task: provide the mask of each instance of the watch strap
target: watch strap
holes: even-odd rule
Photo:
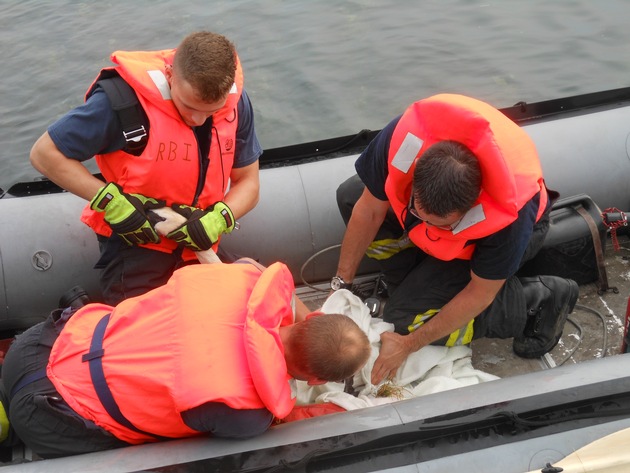
[[[344,289],[351,289],[352,287],[352,283],[345,282],[342,277],[338,276],[334,276],[331,281],[331,287],[333,290]]]

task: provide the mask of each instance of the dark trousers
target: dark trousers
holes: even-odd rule
[[[409,334],[409,328],[418,314],[441,308],[460,292],[470,281],[470,261],[458,259],[450,261],[443,261],[428,255],[415,246],[404,250],[387,259],[378,261],[389,290],[389,298],[384,308],[383,319],[394,324],[396,333]],[[475,318],[474,327],[474,338],[509,338],[522,335],[526,320],[526,305],[520,280],[515,276],[508,278],[491,305]],[[337,201],[342,217],[347,225],[354,206],[365,186],[356,174],[341,184],[337,191]],[[536,225],[521,264],[534,257],[542,246],[549,227],[549,216],[547,212]],[[375,239],[400,238],[403,234],[403,229],[393,213],[389,212]]]
[[[181,247],[172,253],[167,253],[136,246],[129,246],[115,235],[109,238],[98,235],[98,239],[101,256],[94,268],[101,269],[100,280],[100,288],[103,302],[109,305],[115,306],[120,302],[130,297],[138,296],[163,285],[169,280],[175,270],[185,265],[198,263],[197,259],[186,262],[181,257]],[[219,248],[216,255],[225,263],[231,263],[237,259],[237,255],[232,255]]]
[[[46,367],[53,344],[71,313],[57,309],[46,320],[32,327],[16,338],[7,353],[2,368],[2,382],[0,386],[3,401],[12,429],[18,438],[42,458],[51,458],[110,449],[129,445],[88,420],[81,417],[68,406],[46,376],[37,376]],[[34,375],[37,379],[24,385],[24,380]]]
[[[166,283],[176,269],[184,265],[180,251],[173,253],[167,253],[136,246],[129,246],[115,235],[110,238],[98,236],[101,257],[94,267],[101,270],[100,277],[100,286],[103,302],[109,305],[115,306],[120,302],[130,297],[141,295]]]

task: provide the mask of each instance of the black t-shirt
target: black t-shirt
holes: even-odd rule
[[[489,236],[472,241],[476,246],[475,250],[471,259],[471,270],[479,277],[492,280],[506,279],[516,273],[529,242],[536,220],[540,197],[539,192],[524,205],[515,221],[503,229]],[[377,198],[384,201],[388,200],[385,190],[385,184],[388,174],[388,155],[392,134],[401,117],[399,116],[391,121],[371,142],[356,161],[355,166],[358,175],[371,193]]]

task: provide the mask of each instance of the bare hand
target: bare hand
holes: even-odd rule
[[[391,332],[383,332],[380,337],[381,343],[380,353],[373,366],[371,380],[372,384],[377,385],[384,379],[393,379],[399,368],[406,359],[410,353],[410,349],[407,344],[404,336]]]

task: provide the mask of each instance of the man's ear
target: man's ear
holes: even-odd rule
[[[310,313],[304,318],[306,319],[317,316],[323,315],[325,314],[321,311],[314,311]]]

